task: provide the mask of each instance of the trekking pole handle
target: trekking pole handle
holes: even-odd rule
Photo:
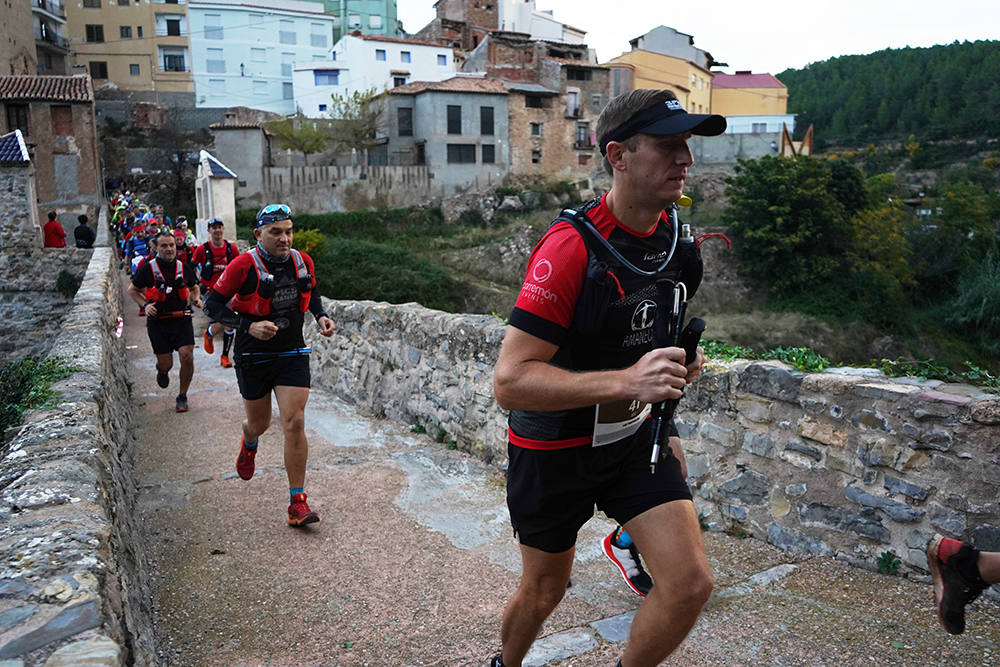
[[[685,366],[691,363],[697,358],[697,349],[702,335],[706,327],[706,323],[703,319],[695,317],[691,319],[687,325],[681,332],[678,338],[678,345],[685,350]],[[659,407],[655,429],[650,464],[650,474],[655,473],[655,467],[658,460],[661,448],[661,440],[664,424],[672,420],[680,398],[665,400],[653,408]]]

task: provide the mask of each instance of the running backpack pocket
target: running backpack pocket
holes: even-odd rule
[[[585,277],[574,312],[573,325],[578,332],[584,335],[590,335],[595,334],[601,330],[609,304],[615,301],[625,299],[625,294],[617,278],[612,271],[608,264],[597,259],[592,253],[588,253],[588,262]]]

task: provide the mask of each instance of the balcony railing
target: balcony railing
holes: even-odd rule
[[[42,10],[53,16],[60,18],[65,19],[64,4],[53,0],[32,0],[32,6]]]
[[[35,40],[44,41],[62,50],[69,51],[70,47],[70,41],[52,31],[39,26],[35,26],[34,33]]]
[[[585,140],[581,140],[577,139],[574,143],[574,149],[581,150],[594,149],[595,145],[589,138]]]

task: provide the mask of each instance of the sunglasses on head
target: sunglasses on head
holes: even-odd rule
[[[291,219],[291,210],[287,205],[279,204],[272,204],[261,209],[257,217],[257,226],[268,224],[275,222]]]

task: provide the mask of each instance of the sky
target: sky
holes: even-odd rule
[[[741,69],[776,74],[788,68],[798,68],[840,55],[865,54],[887,48],[922,47],[967,40],[1000,39],[1000,0],[757,0],[721,0],[684,3],[655,0],[536,0],[537,10],[552,10],[554,19],[588,32],[586,40],[602,63],[629,49],[628,41],[661,24],[693,36],[695,46],[711,53],[715,60],[729,64],[718,70],[731,73]],[[408,32],[414,33],[434,18],[434,0],[397,0],[397,15]]]

